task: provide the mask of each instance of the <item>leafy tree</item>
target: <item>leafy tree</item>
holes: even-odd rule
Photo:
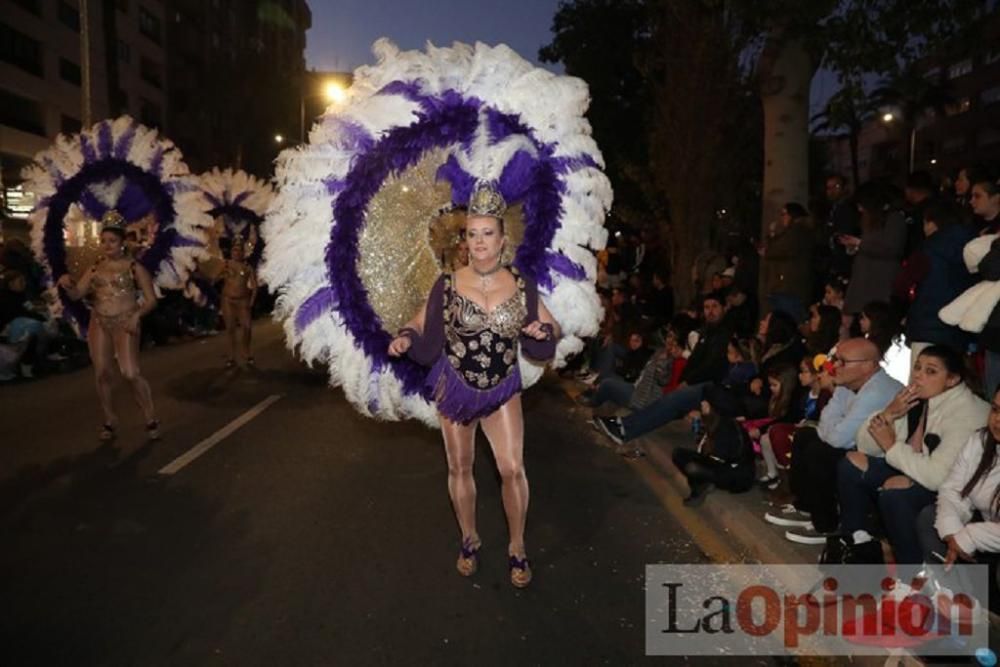
[[[878,106],[876,101],[865,91],[861,81],[855,80],[846,82],[839,91],[830,97],[822,111],[812,117],[813,131],[817,133],[828,133],[848,139],[851,161],[853,182],[856,186],[860,182],[859,169],[859,139],[863,126],[874,114]]]

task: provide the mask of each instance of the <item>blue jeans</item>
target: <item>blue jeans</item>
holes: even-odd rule
[[[700,383],[694,385],[679,387],[670,393],[659,398],[647,407],[632,413],[622,419],[624,439],[629,440],[639,437],[669,422],[682,417],[689,412],[699,407],[705,388],[711,383]]]
[[[602,379],[598,385],[594,394],[591,400],[595,407],[599,406],[606,402],[610,401],[621,407],[628,407],[634,392],[634,385],[618,376],[613,376],[606,379]]]
[[[1000,384],[1000,353],[987,350],[985,353],[985,391],[988,400],[991,400]]]
[[[924,508],[935,502],[936,494],[912,480],[911,486],[905,489],[881,490],[882,485],[891,477],[902,474],[883,459],[868,457],[868,468],[864,472],[856,466],[846,456],[839,462],[837,477],[841,518],[841,534],[850,535],[857,530],[872,532],[868,525],[867,516],[873,504],[877,502],[881,520],[895,556],[896,562],[900,564],[922,564],[923,554],[917,528],[917,518]]]

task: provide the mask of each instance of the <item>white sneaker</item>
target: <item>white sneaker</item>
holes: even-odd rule
[[[784,535],[787,540],[797,543],[807,545],[826,545],[828,535],[821,533],[817,533],[811,523],[806,526],[792,530],[786,531]]]
[[[775,510],[767,512],[764,516],[765,521],[774,525],[785,527],[812,527],[810,514],[797,510],[793,504],[787,504]]]

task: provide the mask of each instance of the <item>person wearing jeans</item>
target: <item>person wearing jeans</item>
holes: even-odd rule
[[[684,415],[699,406],[706,386],[723,379],[728,368],[727,351],[731,334],[723,322],[725,312],[725,299],[720,293],[711,293],[703,297],[703,309],[705,324],[698,343],[692,351],[681,377],[682,382],[675,390],[659,398],[650,405],[621,418],[613,417],[599,417],[594,424],[617,445],[634,439]]]
[[[915,362],[910,385],[899,392],[888,406],[868,419],[858,434],[858,451],[849,453],[838,465],[838,485],[841,516],[840,532],[847,545],[859,553],[880,554],[881,550],[868,528],[867,515],[872,503],[876,501],[898,564],[919,564],[923,560],[915,520],[923,508],[934,502],[936,492],[948,475],[969,437],[986,423],[988,406],[963,383],[964,361],[960,353],[946,346],[931,346],[923,351]]]

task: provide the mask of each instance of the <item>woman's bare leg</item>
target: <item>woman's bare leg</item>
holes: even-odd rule
[[[119,368],[124,378],[131,384],[134,397],[142,412],[147,424],[155,420],[155,410],[149,384],[141,374],[139,366],[139,353],[140,331],[129,333],[122,328],[114,330],[113,338],[114,347],[118,360]]]
[[[241,340],[243,356],[244,361],[252,357],[250,345],[251,345],[251,310],[249,298],[240,301],[239,308],[239,316],[242,329],[241,334]]]
[[[99,400],[104,416],[105,423],[113,426],[117,424],[118,419],[114,411],[112,389],[114,378],[114,349],[112,340],[110,335],[99,323],[96,315],[92,315],[88,330],[88,344],[91,360],[94,367],[97,392]]]
[[[445,416],[439,415],[445,447],[448,469],[448,490],[464,542],[475,544],[479,540],[476,528],[476,489],[473,471],[475,448],[474,444],[476,424],[464,425],[452,421]]]
[[[230,351],[229,356],[230,360],[235,361],[238,357],[238,341],[239,315],[236,308],[233,307],[233,302],[224,296],[221,301],[223,318],[224,318],[226,329],[226,334],[228,338]]]
[[[502,481],[502,498],[510,535],[509,553],[520,558],[525,556],[524,534],[529,498],[529,489],[523,459],[523,419],[520,394],[518,394],[481,422],[484,432],[489,440]]]

